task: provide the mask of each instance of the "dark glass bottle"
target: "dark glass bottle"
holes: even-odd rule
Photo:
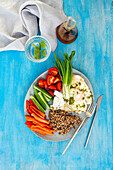
[[[67,17],[63,22],[63,23],[59,25],[56,29],[56,34],[58,39],[63,43],[67,44],[71,43],[75,41],[78,35],[78,31],[76,26],[76,22],[74,18],[72,17]]]

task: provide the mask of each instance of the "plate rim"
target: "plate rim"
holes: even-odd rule
[[[24,115],[27,115],[25,114],[26,112],[25,113],[26,106],[26,102],[27,98],[26,100],[27,96],[28,92],[29,94],[30,89],[37,80],[38,79],[42,76],[48,72],[48,70],[47,70],[41,74],[33,81],[28,90],[25,97],[24,102]],[[44,136],[40,134],[32,130],[31,130],[34,134],[40,138],[46,141],[56,142],[65,141],[71,138],[71,137],[66,139],[56,140],[45,139],[42,137]],[[94,97],[94,92],[92,86],[92,85],[89,80],[83,73],[78,70],[74,68],[71,68],[74,70],[78,72],[79,74],[80,72],[80,76],[81,75],[87,79],[88,83],[90,83],[92,89],[93,97],[93,102],[92,100],[93,104],[95,102]],[[86,82],[86,84],[87,84],[87,83]],[[79,132],[78,131],[78,133],[79,133]]]

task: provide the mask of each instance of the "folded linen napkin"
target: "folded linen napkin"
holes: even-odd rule
[[[41,35],[48,39],[51,45],[52,51],[54,51],[57,45],[56,34],[56,27],[62,22],[65,17],[65,15],[63,11],[63,4],[62,0],[35,0],[31,1],[27,0],[11,0],[3,1],[5,0],[0,0],[0,51],[7,50],[15,50],[24,51],[25,41],[26,43],[27,39],[33,36],[37,35],[39,28],[40,30]]]

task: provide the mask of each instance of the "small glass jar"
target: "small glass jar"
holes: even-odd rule
[[[47,60],[50,55],[51,51],[51,46],[49,42],[45,37],[41,36],[34,36],[30,38],[29,38],[26,43],[25,46],[25,53],[28,58],[29,59],[34,62],[39,63],[44,61]],[[34,47],[31,45],[34,44],[37,46],[37,44],[41,42],[42,41],[44,41],[46,44],[46,56],[38,60],[34,58]]]

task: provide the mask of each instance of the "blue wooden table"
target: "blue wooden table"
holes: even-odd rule
[[[61,170],[98,169],[109,170],[113,169],[113,4],[111,0],[78,0],[74,1],[70,0],[64,0],[64,10],[66,14],[73,16],[76,20],[79,33],[76,41],[68,46],[58,41],[56,52],[62,59],[64,51],[69,53],[73,50],[76,50],[76,55],[73,60],[73,67],[84,73],[88,78],[92,84],[96,100],[99,95],[105,94],[99,109],[89,143],[86,149],[84,148],[84,144],[91,121],[89,121],[79,134],[78,134],[68,150],[63,157],[61,154],[69,141],[59,142],[48,142],[41,139],[34,135],[24,124],[25,120],[23,106],[24,108],[24,98],[29,87],[36,77],[48,69],[53,65],[54,58],[52,52],[48,60],[40,64],[36,64],[27,59],[24,52],[9,51],[0,53],[0,109],[1,107],[0,116],[0,170],[40,170]]]

